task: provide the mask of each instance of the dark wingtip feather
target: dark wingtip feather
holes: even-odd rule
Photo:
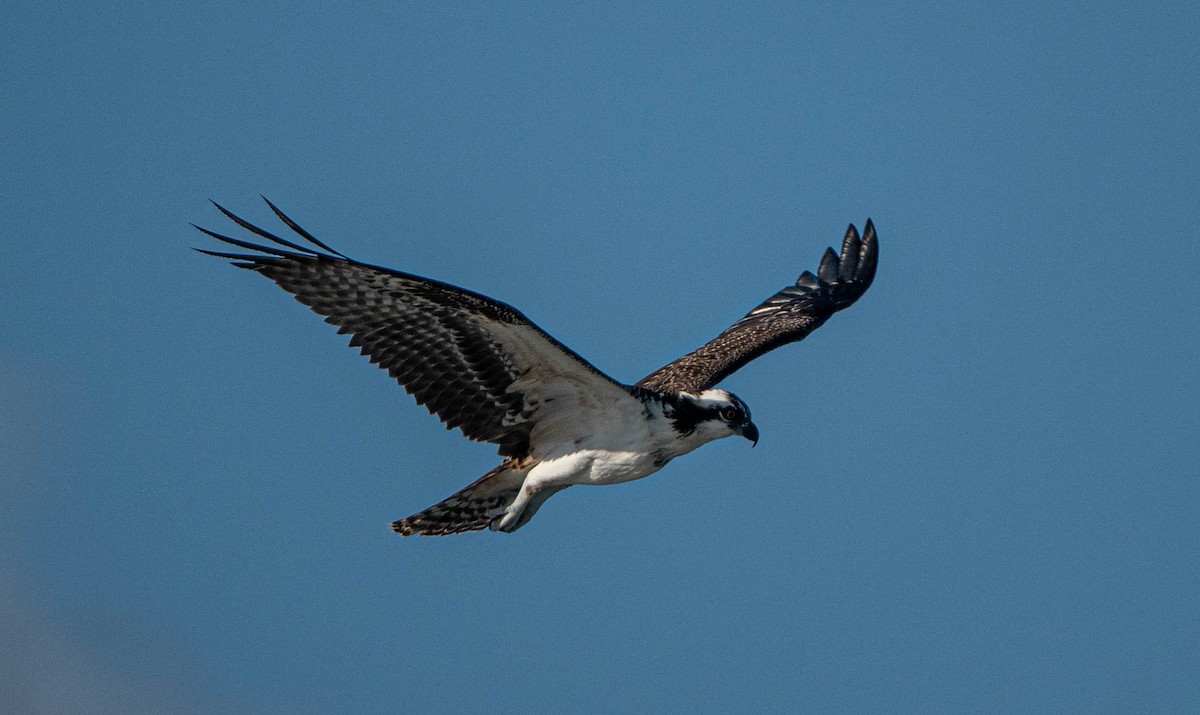
[[[852,242],[859,240],[859,234],[856,226],[852,223],[850,223],[844,235],[843,246],[849,245]]]
[[[244,254],[238,254],[223,252],[212,251],[193,247],[193,250],[203,254],[219,258],[230,260],[233,266],[240,268],[256,270],[262,267],[262,257],[255,256]]]
[[[844,281],[853,280],[859,260],[860,238],[857,230],[854,224],[850,224],[844,237],[838,268],[839,280]]]
[[[878,254],[878,239],[872,220],[868,218],[864,228],[864,234],[858,252],[858,264],[855,276],[855,280],[869,285],[873,280],[876,271]]]
[[[312,249],[282,238],[245,220],[223,207],[219,203],[212,201],[213,205],[223,214],[242,228],[274,243],[311,256],[316,256],[317,252]]]
[[[865,293],[872,283],[877,266],[878,242],[875,228],[872,220],[868,218],[864,226],[864,231],[861,237],[853,223],[848,226],[842,245],[840,254],[835,254],[832,249],[827,249],[822,259],[817,275],[822,285],[831,289],[835,304],[835,310],[840,310],[852,304]]]
[[[277,258],[266,256],[217,251],[193,247],[193,250],[203,254],[219,258],[236,261],[246,261],[251,262],[255,265],[264,265],[278,260]]]
[[[816,274],[822,283],[833,283],[838,280],[839,272],[839,258],[838,254],[834,252],[832,248],[827,248],[823,255]]]
[[[310,260],[314,258],[314,253],[295,253],[244,241],[220,234],[195,224],[190,224],[195,228],[205,234],[219,241],[245,249],[264,253],[283,258]]]
[[[235,254],[226,252],[216,251],[201,248],[193,247],[193,250],[206,255],[219,258],[235,260],[236,259],[250,259],[255,257],[248,254]]]
[[[278,218],[293,231],[322,249],[336,256],[343,258],[348,258],[347,256],[323,243],[280,210],[276,205],[264,196],[260,194],[260,198],[264,201]]]
[[[816,276],[811,271],[805,270],[798,278],[795,284],[798,287],[805,290],[815,290],[819,288],[820,284]]]

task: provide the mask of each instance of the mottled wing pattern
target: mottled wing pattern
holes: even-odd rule
[[[232,260],[236,266],[252,270],[269,278],[351,338],[350,343],[388,373],[450,428],[457,427],[470,439],[498,444],[501,455],[521,458],[530,452],[530,436],[540,419],[567,411],[583,392],[629,396],[628,391],[546,333],[512,307],[482,295],[441,282],[356,261],[324,245],[267,201],[278,218],[307,243],[294,242],[274,235],[217,206],[220,211],[244,229],[274,245],[260,245],[195,227],[215,239],[256,253],[200,252]]]
[[[795,284],[785,288],[769,298],[707,344],[656,371],[636,384],[640,387],[661,391],[697,391],[710,388],[754,359],[780,346],[803,339],[836,312],[850,306],[868,289],[875,275],[878,251],[876,233],[872,222],[867,220],[862,238],[852,224],[847,230],[840,255],[827,247],[815,276],[809,270],[801,274]]]
[[[439,503],[410,516],[392,523],[392,529],[402,535],[445,535],[479,530],[488,528],[496,514],[512,503],[518,492],[527,471],[516,468],[515,464],[507,460],[475,482]]]
[[[517,496],[531,465],[515,460],[507,460],[475,482],[446,499],[420,512],[392,523],[392,529],[402,535],[446,535],[490,528]],[[570,485],[554,485],[541,488],[526,507],[513,530],[525,525],[551,496],[567,488]]]

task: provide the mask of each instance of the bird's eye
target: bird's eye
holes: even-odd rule
[[[738,418],[738,411],[734,408],[728,407],[721,410],[720,409],[719,416],[723,421],[732,422]]]

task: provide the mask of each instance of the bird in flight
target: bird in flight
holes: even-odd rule
[[[771,296],[709,342],[629,386],[612,379],[505,303],[443,282],[354,260],[322,243],[264,198],[271,210],[295,236],[289,240],[258,227],[213,203],[229,220],[268,243],[254,243],[195,226],[210,237],[252,253],[199,250],[266,276],[350,337],[350,346],[357,347],[450,428],[459,428],[469,439],[496,444],[504,461],[476,481],[437,504],[391,524],[402,535],[443,535],[484,529],[511,532],[525,525],[549,497],[570,486],[615,484],[643,478],[710,441],[736,435],[757,444],[759,432],[744,401],[715,385],[765,352],[804,338],[836,312],[850,306],[869,288],[876,271],[878,248],[874,226],[868,218],[862,235],[850,224],[839,253],[827,247],[815,275],[805,270],[795,282]]]

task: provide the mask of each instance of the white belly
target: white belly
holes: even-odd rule
[[[657,471],[669,461],[643,453],[624,451],[603,451],[596,454],[591,460],[585,483],[601,485],[627,482],[645,477]]]
[[[538,487],[556,485],[602,485],[622,483],[645,477],[659,470],[668,461],[643,452],[588,449],[575,452],[557,458],[544,460],[535,466],[526,477],[525,485]]]

